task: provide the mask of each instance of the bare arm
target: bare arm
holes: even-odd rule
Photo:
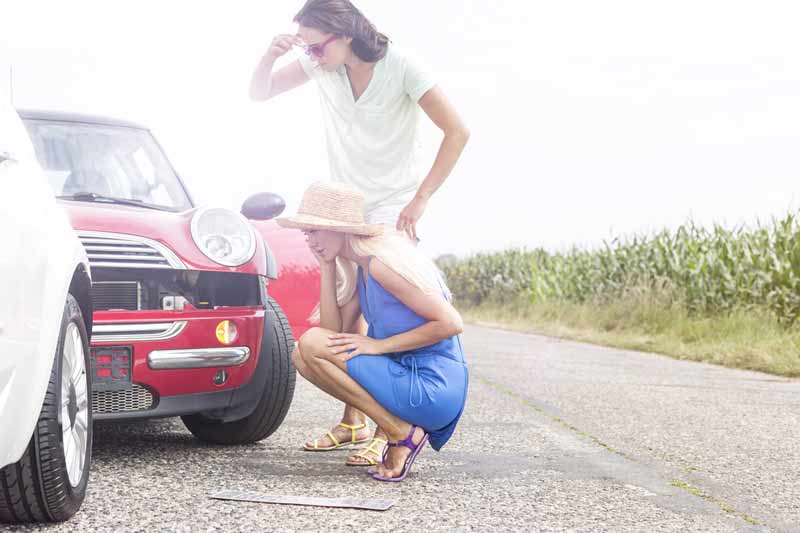
[[[435,86],[424,94],[419,100],[419,104],[425,113],[444,134],[442,142],[432,167],[428,174],[421,184],[414,199],[405,208],[398,219],[397,226],[398,231],[407,231],[412,237],[416,238],[416,224],[424,211],[428,201],[435,191],[439,189],[454,168],[470,136],[470,131],[454,107],[439,87]]]
[[[251,83],[250,90],[250,97],[252,100],[259,101],[267,100],[285,92],[300,86],[310,80],[297,59],[276,72],[272,73],[272,64],[267,62],[263,58],[254,72]]]
[[[345,362],[351,358],[360,355],[375,355],[407,351],[427,346],[459,334],[463,331],[463,321],[457,310],[439,294],[427,294],[378,260],[373,258],[370,265],[370,273],[384,288],[419,315],[427,319],[426,323],[412,330],[384,339],[378,339],[351,333],[338,333],[327,336],[331,353]]]
[[[356,291],[350,301],[341,307],[342,325],[342,332],[356,331],[356,325],[361,314],[360,302],[358,292]]]
[[[359,297],[357,291],[347,303],[339,307],[336,297],[336,288],[337,280],[336,275],[335,262],[320,264],[321,283],[320,300],[320,327],[338,332],[354,331],[355,325],[361,313]]]
[[[336,267],[334,261],[320,263],[320,274],[321,278],[320,291],[320,327],[338,332],[342,332],[342,314],[337,302],[336,293]]]
[[[267,53],[263,56],[252,75],[249,94],[252,100],[266,100],[306,83],[310,79],[301,66],[299,60],[294,61],[277,71],[273,72],[274,63],[280,57],[286,53],[295,45],[299,43],[298,37],[291,35],[278,35],[273,41]]]
[[[470,132],[456,110],[439,87],[435,86],[427,92],[420,98],[419,105],[436,126],[443,132],[444,136],[432,168],[420,186],[417,194],[427,199],[441,186],[452,171],[456,164],[470,136]]]
[[[373,259],[370,264],[370,271],[373,277],[387,290],[417,314],[428,320],[425,324],[407,332],[383,339],[381,343],[381,353],[390,353],[406,351],[427,346],[459,334],[463,331],[463,321],[457,310],[439,294],[427,294],[388,267],[377,259]]]

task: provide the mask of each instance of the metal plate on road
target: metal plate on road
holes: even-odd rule
[[[302,496],[282,495],[270,495],[251,491],[223,490],[208,494],[210,498],[224,500],[291,505],[296,505],[359,509],[379,511],[386,511],[394,505],[394,501],[390,500],[351,498],[333,498]]]

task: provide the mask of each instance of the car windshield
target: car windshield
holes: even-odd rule
[[[84,201],[96,201],[100,199],[143,204],[168,210],[181,211],[192,207],[190,199],[162,151],[148,131],[136,128],[94,124],[38,120],[25,121],[40,163],[56,196],[68,198],[77,195]]]

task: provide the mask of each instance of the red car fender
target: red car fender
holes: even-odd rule
[[[278,279],[268,281],[268,292],[278,303],[286,314],[292,329],[295,340],[311,327],[317,325],[310,322],[309,317],[319,301],[320,287],[320,277],[319,264],[307,246],[304,235],[299,231],[282,228],[273,221],[251,221],[273,252],[278,264]]]

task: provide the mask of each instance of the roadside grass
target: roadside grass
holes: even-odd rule
[[[735,368],[759,371],[786,377],[800,377],[800,326],[784,326],[769,312],[756,309],[741,309],[715,314],[690,314],[684,306],[649,294],[632,293],[610,301],[571,302],[567,301],[543,301],[534,303],[522,298],[504,302],[486,301],[476,306],[458,305],[467,322],[504,328],[613,347],[657,353],[679,359],[705,362]]]

